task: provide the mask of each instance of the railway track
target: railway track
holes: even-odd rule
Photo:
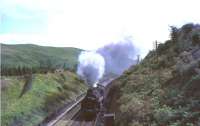
[[[84,99],[83,98],[86,96],[84,95],[82,96],[72,105],[68,108],[62,113],[57,117],[48,123],[43,126],[95,126],[96,124],[96,119],[92,121],[84,121],[82,117],[81,118],[81,113],[80,108],[81,110],[81,106],[80,102]]]
[[[81,116],[80,106],[80,102],[82,99],[81,97],[80,101],[77,102],[77,104],[75,104],[67,110],[54,120],[48,123],[46,126],[95,126],[96,124],[96,119],[92,121],[84,121],[82,117]]]
[[[62,113],[54,119],[43,126],[96,126],[98,121],[99,116],[97,116],[97,118],[92,121],[84,121],[82,117],[81,118],[81,113],[80,108],[81,110],[81,104],[80,104],[83,99],[84,99],[85,95],[82,95],[82,96],[78,98],[74,104],[69,107]],[[105,86],[113,80],[114,79],[108,79],[106,82],[104,79],[104,81],[100,83],[104,86]]]
[[[68,124],[72,124],[71,123],[77,114],[78,112],[79,114],[80,108],[81,108],[80,103],[83,99],[85,95],[81,96],[78,100],[77,99],[75,103],[68,108],[62,113],[54,119],[45,125],[46,126],[68,126]]]

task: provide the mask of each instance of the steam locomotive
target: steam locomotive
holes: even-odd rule
[[[105,87],[101,85],[97,85],[97,87],[93,87],[89,89],[88,90],[85,97],[81,102],[81,110],[83,118],[87,121],[89,121],[94,120],[99,112],[104,110],[106,101],[105,98],[107,94],[108,90],[107,85],[105,89]]]

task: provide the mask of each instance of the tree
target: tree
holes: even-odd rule
[[[174,26],[170,26],[171,30],[170,28],[170,35],[171,39],[173,42],[177,42],[178,40],[178,28],[177,28]]]

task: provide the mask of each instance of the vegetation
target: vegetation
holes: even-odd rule
[[[112,83],[116,86],[115,96],[113,99],[110,110],[116,113],[116,125],[121,126],[145,126],[149,125],[154,126],[195,126],[200,125],[200,85],[200,72],[198,72],[200,69],[200,41],[198,41],[200,30],[200,25],[188,24],[178,29],[172,26],[171,40],[166,41],[164,44],[160,44],[156,50],[149,53],[141,63],[133,67],[128,70],[119,78]],[[188,57],[185,57],[185,53],[189,53]],[[195,45],[191,44],[195,41]],[[195,37],[191,36],[195,35]]]
[[[36,125],[44,119],[49,115],[65,105],[69,103],[82,93],[86,91],[87,88],[83,82],[77,78],[77,76],[71,72],[67,71],[63,73],[60,73],[34,74],[31,82],[26,80],[28,79],[21,76],[2,76],[1,81],[1,85],[2,90],[1,95],[1,114],[2,126],[31,126]],[[29,84],[28,90],[25,84]],[[22,96],[22,91],[24,91]]]
[[[4,75],[19,75],[29,73],[31,72],[36,73],[44,73],[48,71],[53,71],[58,68],[62,68],[66,69],[75,70],[76,68],[78,56],[81,50],[79,49],[74,48],[70,48],[46,47],[28,44],[24,44],[12,45],[1,44],[1,74]]]

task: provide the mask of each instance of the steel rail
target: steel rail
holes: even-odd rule
[[[53,120],[46,124],[46,126],[53,126],[60,120],[68,113],[79,104],[80,104],[80,103],[84,98],[86,96],[83,95],[82,97],[78,99],[75,103],[68,108],[61,114],[58,116]]]

